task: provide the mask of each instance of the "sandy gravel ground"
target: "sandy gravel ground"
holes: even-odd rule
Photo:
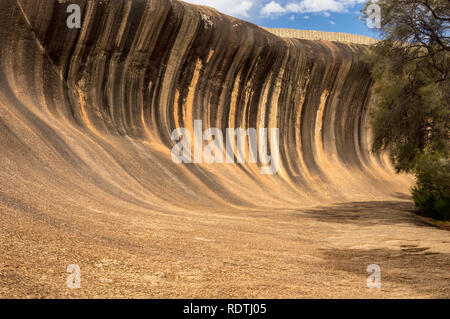
[[[376,298],[448,298],[450,290],[450,236],[448,231],[434,227],[411,213],[412,205],[406,201],[350,203],[301,211],[272,211],[245,213],[232,212],[201,214],[136,214],[129,212],[111,215],[101,210],[81,212],[77,215],[56,218],[49,213],[36,218],[25,212],[21,213],[4,211],[0,216],[1,229],[0,238],[0,297],[51,298],[129,298]],[[378,264],[382,269],[381,289],[368,289],[366,283],[367,277],[366,268],[369,264]],[[81,289],[69,289],[66,284],[67,276],[66,269],[69,264],[78,264],[81,269]],[[54,220],[50,224],[43,220]]]

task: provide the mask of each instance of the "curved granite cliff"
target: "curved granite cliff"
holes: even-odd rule
[[[393,173],[385,159],[370,155],[370,138],[367,125],[367,113],[372,100],[370,93],[371,81],[368,70],[359,58],[365,47],[357,44],[280,38],[254,25],[223,15],[212,9],[168,0],[98,1],[2,0],[0,6],[0,81],[1,182],[0,202],[10,208],[15,201],[27,202],[37,210],[35,202],[64,207],[69,202],[82,209],[95,200],[109,205],[170,212],[187,209],[250,209],[302,207],[326,203],[389,198],[399,192],[408,192],[408,183]],[[272,176],[261,175],[258,164],[176,164],[171,159],[171,132],[176,128],[193,129],[193,120],[203,120],[203,128],[279,128],[280,172]],[[82,28],[69,29],[66,25],[68,3],[78,3],[82,12]]]

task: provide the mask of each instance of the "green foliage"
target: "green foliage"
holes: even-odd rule
[[[371,122],[374,135],[373,150],[377,152],[388,151],[398,172],[410,172],[416,175],[417,183],[412,191],[415,202],[422,214],[439,219],[448,219],[449,209],[449,192],[450,168],[448,162],[449,155],[450,117],[450,0],[380,0],[376,3],[381,7],[381,41],[370,49],[364,58],[369,63],[374,81],[373,92],[377,103],[371,112]]]
[[[375,151],[389,150],[397,170],[409,172],[414,170],[417,160],[426,148],[429,153],[441,153],[447,156],[448,146],[448,130],[450,110],[448,94],[450,90],[449,81],[437,83],[436,79],[439,75],[432,71],[423,67],[420,63],[406,64],[396,68],[389,59],[389,55],[383,54],[384,48],[376,47],[365,59],[373,66],[372,75],[375,82],[373,91],[376,97],[376,105],[372,110],[372,126],[375,137],[373,147]]]
[[[417,183],[412,190],[414,200],[422,215],[440,220],[450,220],[450,164],[448,159],[444,159],[440,156],[427,156],[423,155],[418,162],[416,170]]]

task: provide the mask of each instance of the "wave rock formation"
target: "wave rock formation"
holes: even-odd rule
[[[309,207],[329,203],[388,199],[408,191],[409,178],[395,175],[385,156],[377,156],[370,152],[369,110],[374,101],[371,92],[371,80],[367,66],[359,58],[367,46],[361,44],[279,37],[259,27],[222,14],[212,9],[169,0],[110,0],[98,1],[76,0],[1,0],[0,5],[0,163],[0,204],[3,210],[35,212],[79,212],[101,205],[103,210],[175,213],[185,211],[258,211]],[[280,128],[280,172],[275,175],[262,175],[257,164],[176,164],[171,159],[171,132],[176,128],[192,129],[194,120],[202,120],[204,128]],[[66,25],[68,3],[79,4],[82,14],[82,28],[69,29]]]

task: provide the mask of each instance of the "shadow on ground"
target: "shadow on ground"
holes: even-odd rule
[[[381,272],[381,280],[382,288],[381,292],[395,292],[401,286],[407,286],[423,296],[438,296],[441,298],[449,298],[450,294],[450,254],[433,252],[430,247],[423,247],[419,245],[401,245],[396,249],[383,248],[381,249],[322,249],[323,257],[331,263],[335,269],[367,277],[366,267],[372,264],[376,264],[380,266]]]
[[[378,225],[388,225],[408,223],[418,226],[427,227],[433,227],[428,223],[420,219],[415,213],[414,203],[407,201],[371,201],[369,202],[352,202],[333,205],[335,206],[320,207],[302,212],[302,216],[315,219],[318,221],[346,224],[350,223],[363,226]]]

